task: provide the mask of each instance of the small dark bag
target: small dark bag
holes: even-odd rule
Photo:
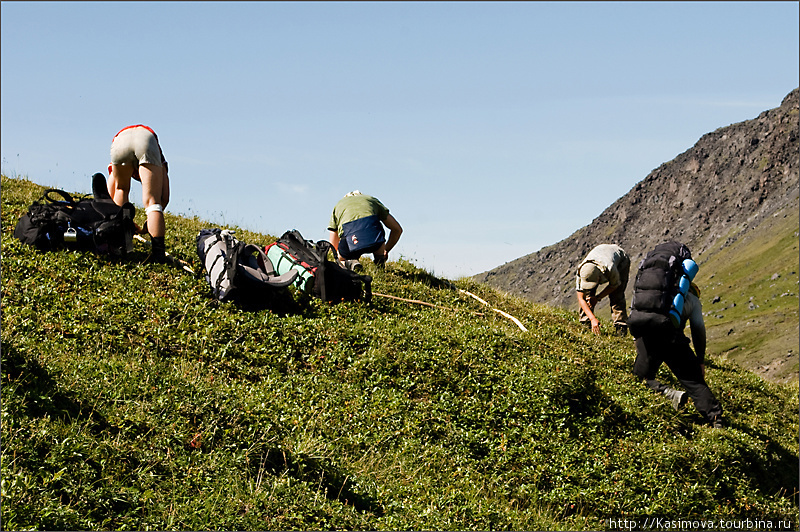
[[[44,251],[51,251],[64,249],[93,251],[118,256],[124,255],[133,250],[133,244],[135,207],[130,203],[119,206],[114,203],[107,191],[104,175],[99,173],[93,176],[93,186],[94,198],[83,197],[76,200],[67,192],[57,189],[47,189],[41,198],[33,203],[26,214],[20,218],[15,228],[14,236],[22,242]]]

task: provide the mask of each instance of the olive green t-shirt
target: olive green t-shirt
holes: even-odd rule
[[[363,194],[356,194],[358,195],[347,196],[343,198],[335,205],[328,225],[328,229],[336,232],[342,237],[342,228],[344,224],[370,216],[377,215],[383,223],[389,215],[389,209],[384,206],[377,198]]]

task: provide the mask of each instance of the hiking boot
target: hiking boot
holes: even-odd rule
[[[688,401],[688,396],[686,392],[673,389],[669,389],[663,392],[663,393],[671,403],[672,407],[677,411],[681,409]]]
[[[168,260],[165,254],[160,254],[154,251],[150,251],[152,252],[140,263],[143,264],[164,264],[168,262]]]
[[[621,337],[626,337],[628,333],[628,329],[627,325],[619,324],[615,324],[614,328],[615,326],[614,336]]]
[[[360,262],[359,260],[346,260],[345,263],[345,268],[352,271],[357,272],[363,271],[363,266]]]
[[[723,429],[725,426],[724,422],[721,416],[716,416],[711,423],[712,428],[717,429]]]
[[[167,263],[165,247],[165,241],[164,237],[151,237],[151,251],[149,255],[143,263],[162,263],[160,264]]]

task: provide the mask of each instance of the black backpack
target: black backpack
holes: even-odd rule
[[[362,275],[342,267],[337,260],[331,261],[326,258],[331,250],[335,260],[338,254],[329,241],[322,240],[315,242],[304,239],[299,230],[286,231],[275,243],[266,247],[265,251],[279,273],[295,270],[299,273],[295,284],[300,291],[328,302],[352,301],[360,299],[369,302],[372,295],[371,288],[372,276]]]
[[[268,307],[282,299],[291,298],[290,294],[285,289],[297,279],[297,272],[292,271],[282,275],[278,275],[269,259],[259,246],[242,242],[235,238],[231,231],[214,228],[201,230],[197,238],[197,251],[206,271],[205,277],[211,288],[214,297],[221,301],[232,301],[245,307]]]
[[[683,274],[683,261],[692,258],[689,248],[680,242],[673,241],[660,244],[647,254],[640,264],[635,281],[628,327],[633,337],[638,338],[646,334],[661,333],[674,333],[676,329],[669,316],[673,300],[679,290],[678,282]]]
[[[121,206],[115,204],[107,191],[104,174],[98,173],[92,177],[93,198],[86,196],[76,200],[67,192],[57,189],[47,189],[41,198],[33,203],[26,214],[20,218],[15,228],[14,236],[24,243],[45,251],[66,249],[79,250],[86,250],[118,256],[124,255],[133,250],[133,244],[135,207],[129,202]]]

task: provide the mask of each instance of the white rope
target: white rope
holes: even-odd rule
[[[516,318],[507,313],[503,311],[493,307],[486,301],[474,294],[468,291],[462,289],[458,289],[460,292],[470,296],[479,301],[501,315],[509,319],[515,323],[523,332],[527,332],[528,329]]]
[[[404,298],[380,293],[374,292],[371,294],[374,296],[382,297],[405,302],[417,304],[439,309],[456,311],[463,310],[450,307],[446,307],[432,304],[424,301],[417,300]],[[482,316],[484,315],[482,313],[470,311],[465,311],[475,315]]]

